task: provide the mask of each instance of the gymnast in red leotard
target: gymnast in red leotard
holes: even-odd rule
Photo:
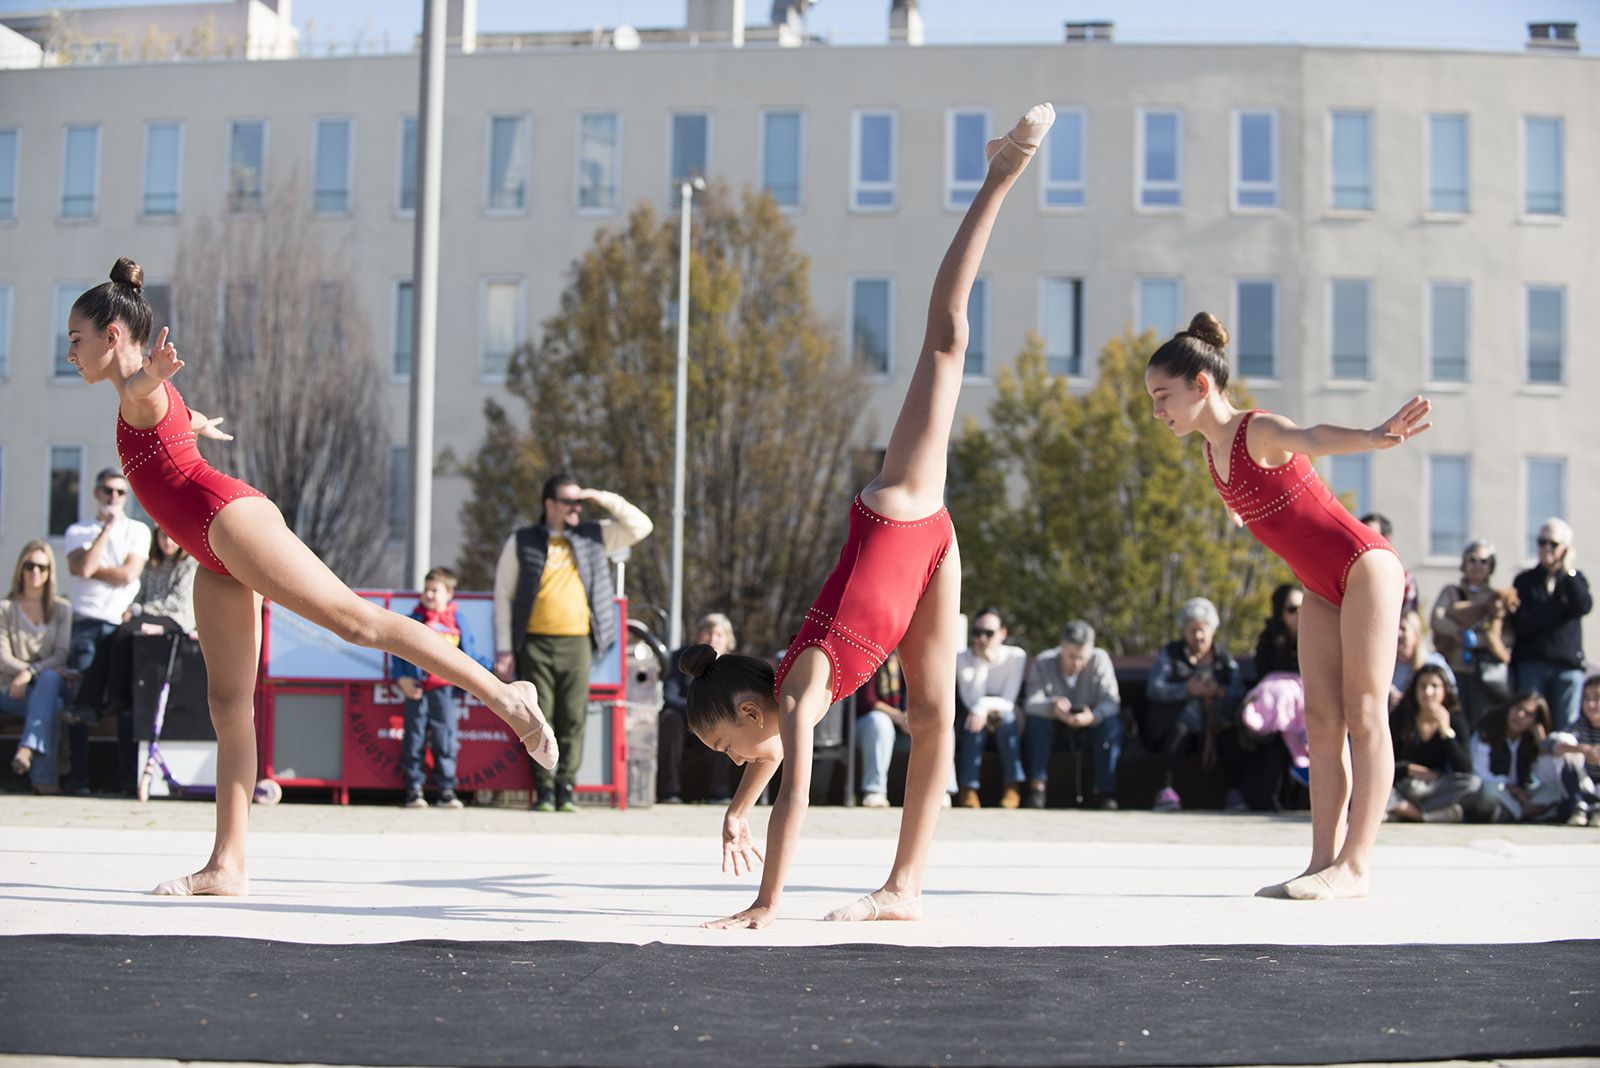
[[[898,849],[883,887],[827,915],[832,920],[913,920],[921,917],[921,883],[954,752],[955,651],[960,648],[960,562],[950,518],[943,506],[948,441],[962,380],[967,334],[967,299],[1003,199],[1040,145],[1055,116],[1048,103],[1032,108],[1007,135],[988,144],[988,174],[965,215],[934,279],[923,346],[879,473],[852,503],[845,547],[776,672],[766,660],[691,645],[680,657],[680,668],[691,676],[685,720],[704,742],[747,768],[723,821],[723,869],[739,874],[765,862],[759,890],[751,907],[705,926],[720,928],[764,928],[773,921],[797,844],[811,780],[813,728],[837,698],[851,693],[897,648],[903,666],[912,743]],[[788,765],[769,819],[765,856],[751,839],[747,814],[782,762]]]
[[[503,683],[432,629],[405,615],[386,611],[355,595],[289,530],[275,505],[254,487],[214,470],[198,453],[196,436],[228,441],[215,419],[189,409],[169,380],[183,365],[165,327],[150,352],[151,308],[142,296],[142,270],[125,257],[115,264],[110,279],[79,296],[68,319],[69,359],[85,382],[111,381],[120,396],[117,444],[128,482],[150,516],[205,567],[196,576],[194,591],[196,625],[207,670],[209,708],[218,741],[216,831],[211,859],[196,873],[161,883],[154,892],[167,895],[246,895],[246,829],[257,769],[253,702],[261,636],[261,606],[263,595],[349,641],[395,654],[469,691],[507,723],[538,762],[550,768],[558,755],[531,683]]]
[[[1273,412],[1236,410],[1226,394],[1230,366],[1223,352],[1229,336],[1218,319],[1201,311],[1188,327],[1158,348],[1147,365],[1146,387],[1154,403],[1154,414],[1180,437],[1196,430],[1203,436],[1212,478],[1225,503],[1260,542],[1285,560],[1306,588],[1299,624],[1300,662],[1311,763],[1312,851],[1305,873],[1259,890],[1258,895],[1309,900],[1364,896],[1368,891],[1370,861],[1393,779],[1393,757],[1388,727],[1388,691],[1393,674],[1405,573],[1391,545],[1348,513],[1318,477],[1309,458],[1391,448],[1428,429],[1429,400],[1414,397],[1391,418],[1369,431],[1322,424],[1304,428]]]

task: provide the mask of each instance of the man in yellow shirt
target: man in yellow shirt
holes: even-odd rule
[[[573,788],[581,758],[592,654],[608,649],[619,639],[613,607],[615,591],[607,556],[643,539],[654,530],[650,518],[618,494],[581,487],[571,475],[559,474],[547,480],[542,493],[543,521],[517,529],[505,542],[496,567],[494,586],[496,671],[502,678],[532,681],[562,749],[559,763],[554,770],[538,769],[537,810],[574,812]],[[582,515],[584,503],[592,501],[612,517],[586,521]]]

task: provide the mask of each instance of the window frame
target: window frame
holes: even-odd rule
[[[479,384],[499,384],[506,380],[509,369],[509,362],[519,348],[527,342],[527,279],[525,275],[503,273],[483,275],[479,277],[479,295],[477,375]],[[488,298],[491,285],[513,284],[517,286],[516,318],[511,348],[507,354],[507,369],[499,371],[491,371],[487,369],[486,357],[488,353],[486,348],[489,304]]]
[[[0,384],[10,383],[12,336],[14,332],[15,304],[15,284],[9,281],[0,281]]]
[[[768,118],[774,115],[795,115],[797,122],[796,143],[796,202],[792,205],[786,205],[773,198],[780,211],[786,214],[794,214],[804,211],[806,206],[805,178],[806,148],[806,110],[801,106],[774,106],[761,108],[758,136],[759,140],[758,158],[759,174],[759,188],[771,195],[766,181],[768,138]]]
[[[103,162],[103,125],[98,122],[84,123],[63,123],[58,210],[58,221],[67,224],[92,224],[98,221],[100,213],[101,182]],[[71,135],[74,130],[92,130],[94,135],[93,162],[90,184],[90,209],[82,214],[68,214],[66,210],[68,166],[70,151]]]
[[[1471,159],[1471,114],[1466,111],[1428,111],[1423,114],[1423,140],[1424,162],[1422,174],[1424,217],[1441,220],[1459,220],[1472,214]],[[1459,119],[1462,124],[1462,139],[1464,151],[1461,194],[1466,206],[1459,210],[1438,208],[1434,202],[1433,171],[1435,159],[1434,124],[1435,119]]]
[[[414,374],[416,353],[413,346],[407,349],[408,366],[403,374],[396,369],[399,343],[404,336],[408,347],[413,345],[412,329],[415,317],[415,280],[411,275],[402,276],[392,276],[390,290],[390,307],[391,341],[388,365],[388,377],[392,384],[409,384]],[[401,289],[410,286],[412,303],[411,314],[403,325],[400,320]]]
[[[1282,211],[1282,184],[1280,122],[1278,109],[1263,106],[1233,108],[1231,118],[1232,142],[1230,148],[1230,209],[1236,214],[1270,214]],[[1245,117],[1265,116],[1269,121],[1269,149],[1271,176],[1270,182],[1243,179],[1243,126]],[[1241,203],[1241,196],[1248,192],[1270,192],[1273,201],[1268,205],[1249,205]]]
[[[974,300],[973,293],[969,291],[967,319],[969,330],[969,339],[963,362],[963,380],[970,382],[990,381],[991,376],[990,359],[992,352],[993,314],[993,286],[990,273],[980,272],[974,277],[973,291],[978,291],[980,284],[982,295],[981,304],[983,311],[980,330],[972,329],[971,308],[980,301]],[[971,365],[973,339],[980,341],[979,366],[974,370]]]
[[[1146,282],[1170,282],[1176,286],[1175,315],[1173,330],[1164,336],[1169,337],[1184,325],[1182,319],[1184,284],[1183,276],[1178,274],[1141,274],[1135,277],[1134,302],[1134,327],[1137,334],[1142,335],[1145,329],[1145,298],[1144,287]],[[1164,339],[1163,332],[1158,330],[1157,335],[1158,344]]]
[[[1424,379],[1429,389],[1459,390],[1471,384],[1473,371],[1472,290],[1471,280],[1466,278],[1425,278],[1424,283],[1424,348],[1426,363]],[[1436,288],[1448,286],[1465,290],[1464,321],[1462,325],[1463,341],[1463,364],[1462,377],[1458,379],[1442,378],[1436,373],[1438,366],[1436,351],[1437,339],[1434,327]]]
[[[1520,221],[1551,225],[1564,221],[1569,213],[1566,176],[1569,154],[1564,115],[1534,112],[1521,113],[1519,127],[1519,142],[1521,161],[1519,216]],[[1529,130],[1532,122],[1552,122],[1556,124],[1559,137],[1560,161],[1560,171],[1558,175],[1560,203],[1559,210],[1552,212],[1530,211],[1528,201],[1531,192],[1529,181],[1530,160],[1529,151]]]
[[[896,371],[895,342],[896,277],[890,273],[875,273],[861,272],[848,275],[847,308],[847,327],[846,350],[852,362],[857,362],[857,353],[855,347],[857,300],[857,287],[862,282],[883,282],[885,286],[885,348],[884,369],[867,368],[867,373],[874,382],[886,382],[893,379]]]
[[[183,165],[186,136],[186,123],[181,119],[153,119],[144,121],[144,152],[138,217],[141,222],[173,220],[182,215],[183,188]],[[171,193],[173,199],[173,210],[164,212],[154,212],[150,210],[149,201],[152,194],[150,186],[151,140],[152,133],[156,127],[171,127],[177,130],[174,186]]]
[[[899,112],[896,108],[863,107],[852,110],[850,151],[849,212],[853,214],[891,214],[899,210],[898,178],[900,173],[899,126]],[[863,137],[863,124],[866,117],[887,117],[889,124],[888,140],[889,174],[887,181],[862,181],[861,176]],[[863,204],[860,200],[862,193],[884,193],[890,196],[886,204]]]
[[[945,109],[944,133],[945,137],[944,154],[942,207],[946,212],[965,213],[983,184],[983,177],[976,180],[958,180],[955,174],[957,162],[956,129],[958,120],[964,117],[981,116],[983,123],[982,141],[986,145],[993,131],[992,109],[976,106],[950,106]],[[971,193],[967,201],[956,201],[956,196]]]
[[[1425,556],[1429,562],[1445,561],[1459,564],[1460,553],[1472,536],[1472,454],[1467,452],[1426,453],[1424,464],[1424,488],[1426,544]],[[1453,548],[1446,550],[1435,550],[1434,505],[1432,494],[1435,484],[1435,465],[1437,460],[1450,460],[1461,461],[1464,466],[1462,511],[1463,528],[1461,542]]]
[[[1044,347],[1047,374],[1074,382],[1084,381],[1088,378],[1085,348],[1084,310],[1085,306],[1085,276],[1051,272],[1046,272],[1040,276],[1038,292],[1038,332]],[[1049,296],[1050,284],[1054,281],[1068,282],[1073,288],[1073,345],[1075,350],[1068,358],[1076,364],[1064,373],[1053,370],[1050,365],[1051,355],[1049,348]]]
[[[342,114],[315,115],[312,119],[311,187],[313,215],[320,217],[348,217],[354,213],[354,182],[357,145],[357,124],[354,115]],[[345,201],[341,208],[322,208],[318,202],[323,192],[318,186],[318,173],[320,166],[320,134],[323,123],[344,123],[346,130],[346,156],[343,193]]]
[[[621,210],[622,199],[621,188],[624,142],[624,116],[621,109],[590,108],[578,111],[574,118],[573,211],[583,217],[608,217],[617,215]],[[598,117],[610,117],[614,122],[614,139],[609,167],[609,205],[586,205],[582,202],[585,189],[584,170],[585,120]]]
[[[485,115],[485,136],[483,160],[483,177],[481,210],[484,216],[499,218],[525,216],[531,209],[533,197],[533,164],[535,153],[533,116],[530,110],[493,110]],[[496,190],[493,184],[494,134],[496,122],[502,119],[515,119],[519,125],[525,124],[526,133],[524,156],[521,160],[524,177],[521,192],[521,203],[513,206],[496,206],[492,203]],[[513,167],[518,161],[508,157],[508,166]],[[419,127],[419,153],[421,148]]]
[[[666,170],[668,181],[668,204],[675,209],[679,206],[682,183],[690,179],[689,175],[679,176],[674,173],[675,137],[675,120],[681,116],[699,116],[705,119],[705,157],[700,176],[709,180],[715,161],[715,118],[713,110],[708,107],[671,109],[667,112],[666,161]]]
[[[97,284],[93,282],[56,282],[51,293],[55,299],[53,306],[51,322],[51,370],[49,379],[51,383],[65,383],[82,382],[78,374],[66,360],[70,347],[70,342],[67,338],[67,314],[78,296]],[[65,346],[59,353],[58,346]]]
[[[1089,116],[1086,109],[1079,107],[1058,110],[1056,124],[1047,135],[1045,145],[1041,147],[1044,157],[1039,184],[1039,206],[1041,211],[1052,213],[1082,213],[1088,209],[1087,191],[1090,163],[1087,152],[1089,139]],[[1052,175],[1050,167],[1050,138],[1060,135],[1065,128],[1060,121],[1066,115],[1076,116],[1078,132],[1078,155],[1080,174],[1076,180],[1057,179]],[[1076,204],[1052,204],[1049,199],[1052,192],[1070,192],[1077,191],[1080,202]]]
[[[20,201],[20,170],[22,150],[23,131],[20,125],[0,126],[0,134],[12,134],[14,148],[11,164],[10,184],[12,201],[9,213],[0,213],[0,226],[14,225],[17,220]]]
[[[1371,107],[1329,107],[1326,139],[1327,167],[1325,188],[1329,213],[1337,215],[1364,216],[1373,214],[1377,207],[1375,184],[1376,161],[1375,154],[1375,112]],[[1340,115],[1362,116],[1365,123],[1365,179],[1366,203],[1362,206],[1344,206],[1337,203],[1338,191],[1335,154],[1336,130]]]
[[[84,493],[87,481],[87,447],[83,442],[63,441],[48,441],[45,448],[46,474],[43,489],[43,524],[46,538],[59,546],[68,527],[85,514]],[[76,450],[78,459],[77,466],[78,485],[76,507],[73,517],[59,533],[51,531],[52,475],[58,469],[54,464],[54,453],[59,449]],[[62,553],[58,566],[64,565],[66,555]]]
[[[413,135],[413,159],[419,163],[422,149],[420,137],[420,117],[415,114],[405,114],[398,117],[397,128],[396,180],[393,211],[397,217],[415,217],[415,201],[420,194],[420,188],[416,186],[417,167],[413,165],[409,177],[413,184],[412,192],[413,204],[410,208],[405,205],[407,176],[405,165],[406,126],[412,124],[416,131]]]
[[[1569,334],[1570,304],[1567,284],[1557,282],[1531,282],[1524,282],[1522,303],[1523,347],[1521,366],[1521,386],[1537,389],[1562,389],[1568,386],[1570,347]],[[1560,293],[1559,346],[1559,375],[1555,381],[1536,381],[1532,376],[1532,326],[1531,301],[1534,290],[1548,290]]]
[[[266,118],[234,117],[228,119],[223,147],[224,157],[223,208],[225,214],[232,216],[247,215],[258,215],[264,210],[266,202],[266,174],[270,148],[270,136],[271,124]],[[235,206],[232,178],[234,165],[232,153],[235,127],[243,123],[258,124],[261,128],[261,155],[254,194],[258,201],[253,206],[247,208]]]
[[[1524,454],[1522,468],[1523,553],[1525,559],[1533,560],[1537,556],[1535,540],[1537,532],[1545,520],[1554,516],[1566,517],[1570,506],[1569,458],[1564,455],[1540,453]],[[1532,476],[1533,466],[1537,463],[1558,463],[1560,472],[1559,491],[1560,496],[1559,507],[1554,511],[1536,515],[1531,508]]]
[[[1137,213],[1171,214],[1180,213],[1185,209],[1184,181],[1186,176],[1184,163],[1185,131],[1184,113],[1182,107],[1149,105],[1136,108],[1135,167],[1134,206]],[[1153,181],[1148,176],[1148,119],[1157,115],[1173,115],[1176,119],[1174,157],[1174,180]],[[1171,204],[1149,204],[1144,201],[1147,193],[1169,191],[1176,192],[1176,201]]]
[[[1349,453],[1329,456],[1327,469],[1328,487],[1337,499],[1339,494],[1334,473],[1336,467],[1342,462],[1359,464],[1362,472],[1362,486],[1355,495],[1355,505],[1354,514],[1358,516],[1365,514],[1373,509],[1373,466],[1370,453]]]
[[[1326,340],[1328,357],[1326,367],[1329,382],[1347,387],[1354,385],[1372,385],[1375,376],[1374,355],[1374,325],[1375,319],[1374,296],[1376,290],[1374,279],[1367,277],[1335,276],[1328,279],[1328,307]],[[1364,354],[1365,372],[1359,376],[1339,375],[1337,368],[1338,354],[1336,350],[1337,294],[1340,284],[1359,283],[1365,287],[1366,294],[1364,322],[1365,348]]]
[[[1274,275],[1239,275],[1233,277],[1231,315],[1238,334],[1242,336],[1243,315],[1240,289],[1242,285],[1269,285],[1271,293],[1271,338],[1272,342],[1271,361],[1271,373],[1264,376],[1250,375],[1243,367],[1242,342],[1235,343],[1231,369],[1242,379],[1248,378],[1254,386],[1277,386],[1282,384],[1282,287],[1279,277]]]

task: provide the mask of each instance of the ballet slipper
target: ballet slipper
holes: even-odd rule
[[[846,906],[833,910],[824,917],[824,921],[837,922],[912,921],[922,919],[920,896],[881,905],[870,893]]]
[[[1308,869],[1299,876],[1286,880],[1261,887],[1255,892],[1254,896],[1262,898],[1277,899],[1290,899],[1286,889],[1289,883],[1312,873],[1313,869]]]
[[[1306,901],[1343,899],[1365,897],[1367,893],[1366,879],[1361,879],[1345,882],[1329,875],[1334,869],[1330,867],[1289,881],[1284,886],[1285,895],[1291,899]]]
[[[207,885],[196,886],[195,880],[203,873],[196,874],[162,882],[150,892],[158,896],[249,896],[249,875],[243,874]]]
[[[506,720],[517,731],[518,739],[535,762],[547,770],[555,767],[559,757],[559,748],[547,721],[539,707],[537,691],[533,684],[525,681],[519,681],[509,684],[520,700]],[[516,720],[525,717],[528,724],[524,730]]]
[[[1009,132],[988,142],[985,149],[987,159],[992,165],[1001,152],[1008,148],[1014,149],[1022,158],[1018,164],[1019,169],[1036,153],[1049,129],[1055,120],[1055,113],[1052,105],[1047,102],[1031,107]]]

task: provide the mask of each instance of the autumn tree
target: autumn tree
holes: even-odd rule
[[[280,507],[290,528],[346,582],[362,586],[397,578],[385,561],[390,509],[387,402],[372,336],[347,263],[327,252],[313,226],[304,185],[290,182],[267,199],[260,214],[202,218],[181,236],[169,298],[172,335],[186,364],[178,384],[194,408],[227,417],[223,427],[237,437],[232,443],[203,442],[219,467],[257,486]]]
[[[687,626],[701,612],[721,609],[734,619],[746,648],[767,652],[788,641],[844,542],[848,502],[856,489],[852,461],[865,378],[846,358],[837,326],[823,320],[810,304],[809,260],[795,248],[792,227],[767,195],[715,186],[696,198],[690,280],[684,612]],[[517,525],[539,515],[538,486],[553,470],[568,470],[583,483],[620,492],[655,519],[656,533],[634,549],[628,572],[628,592],[636,604],[666,605],[669,600],[679,221],[662,217],[646,202],[633,210],[619,229],[603,229],[571,270],[570,281],[538,341],[513,357],[508,389],[525,405],[527,423],[519,428],[498,404],[487,405],[484,449],[465,466],[475,494],[465,513],[464,575],[484,583],[505,537]]]
[[[1006,607],[1031,648],[1049,645],[1069,619],[1084,618],[1097,628],[1098,643],[1116,654],[1150,653],[1176,636],[1175,608],[1192,595],[1213,599],[1223,619],[1222,635],[1235,649],[1249,649],[1268,611],[1272,586],[1291,578],[1287,568],[1234,523],[1213,487],[1198,435],[1180,440],[1153,418],[1142,376],[1156,339],[1149,333],[1112,339],[1101,351],[1097,384],[1082,396],[1072,393],[1065,379],[1049,373],[1039,339],[1031,337],[1012,368],[1001,372],[987,428],[969,420],[952,446],[950,505],[962,547],[965,604],[970,610],[988,602]],[[1235,403],[1249,406],[1248,393],[1235,385]]]

